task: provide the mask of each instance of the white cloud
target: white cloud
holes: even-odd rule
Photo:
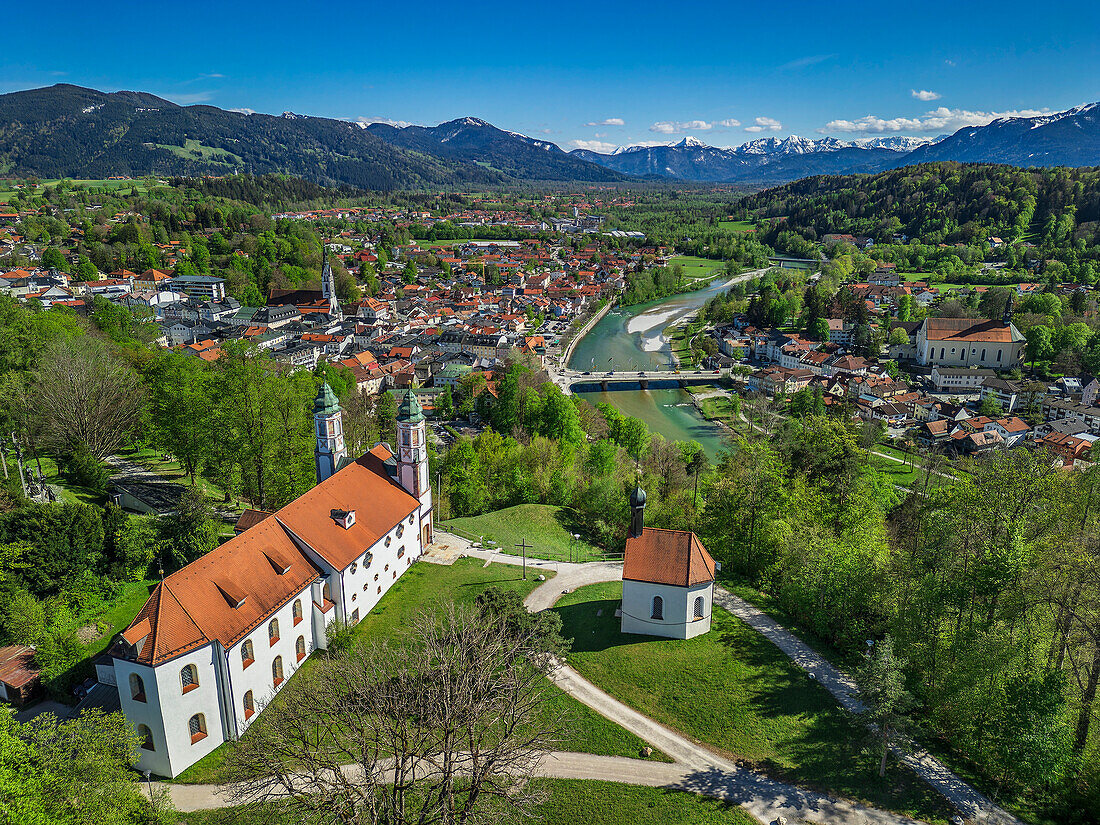
[[[730,118],[719,121],[718,124],[723,127],[730,128],[737,127],[741,125],[740,121],[734,118]]]
[[[822,133],[839,132],[857,132],[878,133],[901,132],[953,132],[965,127],[984,126],[999,118],[1019,117],[1023,118],[1034,117],[1049,113],[1050,109],[1032,110],[1017,110],[1002,112],[985,112],[939,107],[917,118],[902,117],[886,118],[870,115],[853,120],[837,120],[831,121],[818,131]]]
[[[573,140],[568,144],[573,148],[586,150],[596,152],[603,154],[608,154],[618,148],[618,144],[597,140]]]
[[[232,108],[227,111],[229,111],[246,115],[249,115],[257,113],[253,109],[245,107],[239,108]]]
[[[618,126],[625,126],[625,120],[616,116],[611,118],[607,118],[603,120],[590,122],[584,124],[585,127]]]
[[[364,128],[369,125],[375,123],[382,123],[399,128],[403,128],[412,125],[410,122],[402,120],[395,120],[387,118],[377,117],[365,117],[361,116],[355,119],[359,125]]]
[[[911,96],[916,99],[921,101],[928,102],[938,100],[941,96],[939,93],[927,90],[917,90],[913,89],[911,92]]]
[[[783,128],[781,122],[775,119],[767,117],[756,117],[754,120],[754,125],[746,127],[744,131],[752,133],[757,133],[767,131],[779,131]]]
[[[825,62],[838,56],[835,54],[826,54],[801,57],[779,66],[780,71],[787,71],[805,68]]]
[[[949,59],[945,59],[944,63],[948,66],[951,67],[956,67],[957,63],[953,60]]]
[[[703,120],[692,120],[690,121],[662,121],[652,124],[649,128],[650,132],[655,132],[663,134],[673,134],[691,131],[704,131],[712,129],[714,124]]]
[[[201,78],[208,79],[221,79],[225,77],[224,73],[209,73],[200,75]]]

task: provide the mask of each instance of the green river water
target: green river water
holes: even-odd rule
[[[708,288],[644,304],[611,311],[578,343],[568,365],[575,370],[618,371],[669,370],[671,350],[661,334],[667,326],[696,312],[712,297],[725,288],[725,281],[720,281]],[[707,420],[692,406],[690,394],[683,389],[655,389],[651,390],[582,391],[591,403],[609,402],[625,414],[640,418],[654,431],[671,440],[694,440],[699,442],[712,460],[723,447],[724,428]]]

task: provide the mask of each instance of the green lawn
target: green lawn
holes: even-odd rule
[[[186,138],[183,146],[168,144],[151,144],[157,148],[165,150],[178,157],[188,160],[199,160],[235,166],[243,165],[243,161],[241,157],[222,148],[207,146],[194,139]]]
[[[878,780],[875,759],[857,746],[862,730],[843,712],[829,693],[792,664],[785,655],[737,619],[716,607],[710,634],[684,641],[621,634],[614,612],[621,597],[621,582],[587,586],[563,597],[555,609],[562,615],[565,633],[576,638],[568,661],[589,679],[632,707],[727,755],[747,761],[772,776],[823,791],[865,801],[934,822],[944,822],[951,812],[944,800],[909,771],[893,763],[885,780]]]
[[[755,221],[718,221],[718,228],[728,231],[736,233],[755,232],[757,227]]]
[[[40,461],[43,476],[46,483],[60,487],[62,500],[66,502],[100,505],[104,503],[105,497],[103,493],[74,484],[62,474],[55,460],[48,456],[42,456],[38,459],[31,458],[24,461],[24,470],[28,477],[31,471],[37,472]],[[9,467],[9,472],[14,473],[19,472],[13,462]]]
[[[893,484],[909,488],[923,486],[924,474],[919,459],[915,467],[911,467],[908,462],[901,463],[876,455],[870,455],[870,462],[873,467],[888,476]],[[941,476],[933,476],[930,483],[936,487],[945,481]]]
[[[741,808],[722,801],[669,789],[634,786],[619,783],[590,780],[538,779],[533,782],[549,794],[547,801],[537,808],[535,821],[547,825],[635,825],[640,822],[655,825],[757,825],[757,820]],[[288,825],[296,821],[282,804],[266,803],[226,809],[205,811],[180,815],[177,821],[182,825]],[[498,820],[501,824],[522,821],[517,817]]]
[[[421,561],[409,569],[382,598],[378,605],[355,626],[355,636],[363,641],[389,641],[399,644],[416,617],[450,602],[460,605],[471,605],[478,594],[490,585],[527,595],[539,583],[532,578],[522,580],[520,568],[513,565],[495,564],[485,567],[479,559],[464,558],[447,567]],[[638,757],[646,742],[602,717],[556,688],[552,688],[547,707],[547,714],[566,712],[570,724],[559,749],[606,755]],[[221,783],[227,779],[223,764],[234,743],[225,743],[181,774],[173,781],[190,784]],[[307,659],[302,669],[315,667],[321,652]],[[295,680],[292,676],[285,690],[294,688]],[[653,757],[662,760],[668,758],[658,753]]]
[[[568,512],[559,507],[539,504],[523,504],[477,516],[456,518],[443,522],[443,529],[452,530],[466,538],[484,537],[486,543],[492,541],[503,552],[519,556],[522,551],[514,545],[524,541],[534,549],[527,549],[527,556],[534,558],[560,560],[588,561],[603,557],[603,551],[583,541],[570,538],[573,534],[582,535],[580,526],[570,523]]]
[[[680,255],[670,259],[669,266],[682,265],[686,279],[696,279],[708,276],[715,271],[723,268],[722,262],[688,255]]]
[[[731,402],[731,398],[723,396],[715,396],[698,400],[702,414],[709,420],[716,420],[724,422],[733,427],[738,426],[741,422],[734,417]]]
[[[139,179],[135,180],[80,179],[67,179],[73,184],[90,188],[123,189],[135,189],[139,194],[148,191],[144,181]],[[40,185],[35,189],[13,189],[6,186],[0,188],[0,203],[7,203],[14,197],[18,195],[30,194],[41,195],[45,186],[53,186],[60,182],[59,178],[58,179],[39,180]]]

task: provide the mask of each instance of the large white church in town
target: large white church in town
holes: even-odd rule
[[[273,514],[261,514],[252,526],[189,565],[165,578],[112,648],[110,661],[124,714],[135,727],[141,742],[138,770],[172,778],[226,741],[237,739],[313,650],[326,647],[326,628],[334,621],[354,624],[364,617],[432,540],[432,509],[424,417],[414,393],[408,391],[398,409],[396,454],[381,444],[354,461],[346,455],[340,406],[326,383],[314,401],[317,486]]]

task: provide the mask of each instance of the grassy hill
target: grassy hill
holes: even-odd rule
[[[522,551],[514,545],[524,541],[534,548],[526,550],[529,557],[542,559],[588,561],[601,556],[603,551],[582,540],[571,539],[573,534],[579,534],[578,526],[570,524],[568,512],[559,507],[540,504],[524,504],[477,516],[457,518],[443,522],[442,527],[468,539],[495,543],[501,552],[520,555]]]

